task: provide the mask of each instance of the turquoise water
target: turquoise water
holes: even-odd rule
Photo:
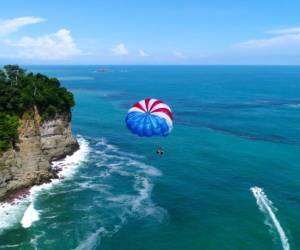
[[[30,199],[5,213],[0,222],[0,249],[68,249],[139,250],[170,249],[175,250],[250,249],[300,249],[300,67],[232,66],[110,66],[111,72],[97,73],[98,66],[30,66],[29,69],[60,78],[63,85],[75,93],[76,105],[73,111],[73,131],[79,138],[83,150],[70,160],[57,163],[70,168],[72,173],[66,172],[64,180],[33,193]],[[174,113],[174,129],[171,135],[165,138],[140,138],[130,134],[124,123],[127,110],[134,102],[147,97],[162,99],[169,104]],[[20,223],[29,204],[33,206],[38,219],[33,219],[28,228],[24,228]],[[155,151],[158,144],[165,149],[164,157],[157,157]],[[265,191],[255,197],[250,188],[256,185]],[[32,216],[30,210],[25,219]]]

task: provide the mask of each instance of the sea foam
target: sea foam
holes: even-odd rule
[[[102,232],[105,232],[105,230],[102,226],[101,228],[96,231],[97,232],[92,233],[83,241],[80,244],[75,250],[89,250],[94,249],[96,245],[100,243],[101,238],[99,237]]]
[[[160,170],[141,161],[145,157],[131,153],[124,152],[114,145],[109,144],[105,138],[101,138],[97,140],[92,139],[91,144],[93,151],[89,157],[90,164],[97,168],[93,170],[94,175],[90,177],[88,172],[81,175],[82,182],[78,183],[81,192],[90,189],[96,191],[93,195],[93,204],[89,209],[91,215],[96,211],[101,211],[102,216],[96,217],[91,216],[91,221],[87,223],[91,226],[90,230],[81,237],[82,241],[78,245],[76,250],[83,249],[93,249],[99,245],[102,237],[110,237],[119,231],[122,227],[130,218],[135,217],[141,218],[146,217],[151,217],[160,223],[165,217],[167,213],[164,209],[158,206],[153,202],[151,197],[153,188],[153,178],[163,175]],[[81,211],[87,208],[78,204],[76,209]],[[96,224],[101,226],[101,231],[91,227]],[[118,188],[118,182],[125,184],[123,189]]]
[[[32,224],[34,222],[38,220],[39,220],[39,213],[34,207],[33,203],[31,203],[26,210],[21,221],[22,227],[25,228],[29,228]]]
[[[160,221],[162,220],[167,213],[164,209],[157,206],[152,202],[151,196],[153,187],[152,178],[150,177],[156,177],[162,175],[161,171],[153,166],[144,163],[139,160],[145,157],[138,155],[124,152],[120,150],[115,146],[110,144],[102,137],[95,145],[100,148],[95,150],[96,155],[99,155],[101,160],[96,163],[97,166],[103,169],[99,177],[108,178],[115,174],[126,178],[127,177],[133,179],[132,191],[136,194],[111,194],[106,198],[108,202],[113,202],[115,207],[118,203],[123,208],[127,215],[149,216],[153,216]]]
[[[58,168],[59,166],[60,171],[58,175],[61,179],[54,179],[47,183],[41,184],[43,185],[33,186],[30,190],[29,195],[23,198],[16,200],[12,203],[5,202],[0,204],[0,233],[4,230],[15,226],[21,223],[22,227],[27,228],[32,226],[32,224],[40,219],[39,212],[35,207],[35,202],[36,198],[44,192],[50,189],[54,186],[61,182],[65,179],[71,178],[76,172],[88,155],[90,150],[88,142],[82,137],[78,136],[78,140],[80,147],[75,153],[69,156],[62,160],[53,162],[52,165],[53,168]]]

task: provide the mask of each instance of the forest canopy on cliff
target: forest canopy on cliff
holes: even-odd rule
[[[0,152],[5,150],[15,143],[18,137],[18,133],[17,133],[19,118],[26,112],[31,113],[34,107],[37,108],[43,120],[48,120],[62,114],[69,113],[71,108],[75,105],[73,94],[65,88],[60,86],[60,82],[55,78],[50,78],[39,73],[35,74],[31,72],[28,73],[17,65],[6,65],[0,71]]]

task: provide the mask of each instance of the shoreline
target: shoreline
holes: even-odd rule
[[[65,179],[72,179],[74,175],[78,172],[78,168],[82,166],[90,152],[89,142],[79,134],[76,137],[79,147],[73,154],[67,154],[64,159],[51,161],[49,171],[55,172],[55,177],[36,185],[33,185],[26,188],[22,188],[6,197],[6,199],[0,202],[0,233],[19,224],[24,228],[29,228],[35,222],[39,220],[39,210],[35,208],[35,201],[46,192],[56,186],[63,183]]]
[[[40,186],[47,183],[51,183],[53,179],[54,180],[60,179],[58,180],[64,179],[64,177],[60,177],[59,174],[63,169],[63,167],[59,165],[54,165],[55,162],[62,161],[68,157],[73,155],[80,150],[80,146],[78,143],[78,147],[73,151],[67,154],[66,154],[58,159],[53,160],[49,162],[50,166],[49,172],[52,176],[48,179],[43,179],[37,184],[29,185],[31,186],[22,187],[16,190],[10,192],[0,200],[0,207],[3,203],[7,203],[13,205],[13,204],[17,204],[20,200],[25,199],[30,195],[30,191],[32,187],[36,186]]]

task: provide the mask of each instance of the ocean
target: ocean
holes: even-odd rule
[[[28,197],[17,204],[0,204],[0,249],[83,250],[95,249],[112,250],[241,250],[300,249],[300,67],[294,66],[104,66],[110,71],[98,72],[99,66],[25,66],[28,70],[59,78],[63,86],[74,92],[76,103],[73,113],[73,131],[82,147],[75,154],[53,164],[63,167],[60,180],[32,188]],[[156,98],[165,101],[172,109],[174,116],[174,129],[168,137],[142,138],[130,133],[124,122],[129,106],[143,98]],[[166,151],[161,158],[155,152],[159,145]]]

